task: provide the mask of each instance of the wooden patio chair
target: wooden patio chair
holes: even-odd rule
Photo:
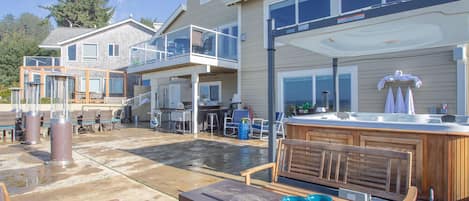
[[[14,112],[0,112],[0,132],[1,130],[3,134],[2,135],[3,141],[6,141],[6,136],[7,132],[10,132],[12,142],[16,141],[16,113]]]
[[[10,201],[10,197],[5,184],[4,183],[0,183],[0,201]]]

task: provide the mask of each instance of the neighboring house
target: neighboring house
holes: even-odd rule
[[[129,54],[130,56],[129,47],[134,44],[150,39],[156,33],[155,30],[140,23],[132,19],[127,19],[98,29],[78,28],[71,28],[59,27],[52,31],[49,35],[39,46],[40,48],[60,50],[60,58],[26,57],[20,74],[21,83],[28,81],[37,81],[41,83],[41,97],[48,97],[50,93],[50,82],[48,74],[53,74],[54,69],[75,76],[72,85],[75,89],[71,90],[73,98],[78,102],[102,102],[107,97],[123,97],[132,96],[132,90],[138,76],[128,75],[124,72],[130,61]]]
[[[423,87],[413,90],[416,113],[433,113],[443,104],[448,104],[450,114],[466,114],[468,99],[466,44],[469,40],[469,32],[467,24],[469,5],[468,0],[414,0],[406,1],[384,0],[368,0],[360,1],[336,0],[187,0],[187,7],[179,7],[152,40],[132,47],[132,66],[127,71],[142,74],[145,81],[151,83],[153,95],[158,94],[158,98],[152,98],[152,108],[170,108],[178,105],[170,100],[186,103],[195,111],[193,118],[197,117],[198,105],[213,101],[227,107],[234,93],[240,93],[243,105],[253,108],[255,115],[261,117],[267,117],[267,34],[266,21],[270,16],[276,20],[276,55],[275,59],[276,105],[278,111],[289,112],[290,108],[307,102],[323,106],[322,91],[332,92],[332,59],[338,58],[338,81],[339,95],[337,103],[339,111],[383,112],[387,90],[377,90],[377,83],[384,77],[398,70],[418,76],[423,82]],[[179,82],[188,82],[186,89],[192,91],[190,96],[180,97],[177,87],[170,88]],[[399,85],[405,92],[410,83],[393,84],[394,93]]]

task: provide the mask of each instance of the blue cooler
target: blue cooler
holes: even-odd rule
[[[242,120],[238,127],[238,138],[241,140],[248,140],[249,138],[249,128],[248,119],[242,119]]]

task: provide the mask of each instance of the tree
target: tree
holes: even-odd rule
[[[107,7],[108,0],[59,0],[58,3],[50,6],[40,6],[40,7],[50,11],[48,18],[53,17],[59,26],[70,27],[99,28],[107,25],[114,14],[115,9],[112,7]]]
[[[155,20],[153,20],[149,18],[144,18],[143,16],[140,20],[140,24],[141,23],[151,28],[155,27],[153,25],[153,23],[157,21]]]
[[[34,15],[29,13],[26,13],[17,18],[12,15],[5,16],[0,22],[0,90],[15,85],[19,79],[19,66],[21,66],[23,61],[23,56],[28,55],[28,56],[43,55],[51,55],[52,51],[39,50],[38,45],[49,33],[52,27],[49,22]]]

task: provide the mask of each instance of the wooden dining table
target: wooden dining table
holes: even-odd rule
[[[179,201],[244,201],[248,200],[265,201],[280,201],[284,195],[262,189],[257,187],[245,185],[245,184],[240,182],[229,180],[223,180],[223,181],[190,191],[181,193],[179,195]]]

